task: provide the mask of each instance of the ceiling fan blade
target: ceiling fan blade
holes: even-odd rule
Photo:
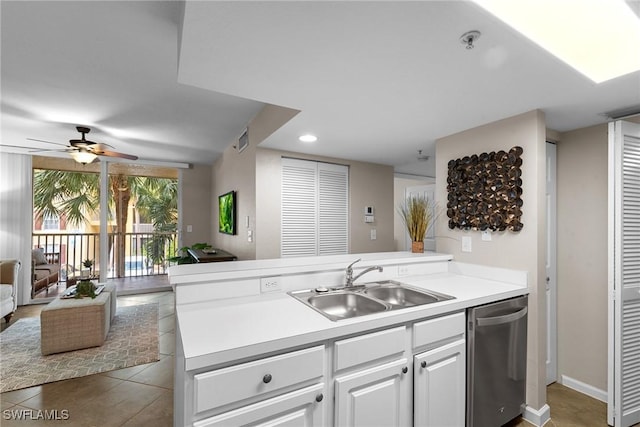
[[[100,156],[116,157],[121,158],[132,160],[137,160],[138,158],[137,156],[133,155],[126,154],[113,151],[103,150],[92,150],[93,153]]]
[[[90,147],[94,152],[97,151],[101,151],[110,150],[114,149],[114,147],[108,144],[104,143],[93,143],[93,145],[90,145]]]
[[[66,149],[32,149],[27,152],[33,153],[48,152],[70,152],[70,150]]]
[[[31,147],[20,146],[5,144],[0,144],[0,147],[9,147],[14,148],[27,149]]]
[[[67,147],[67,145],[65,144],[54,142],[43,140],[31,138],[25,138],[28,140],[39,142],[41,142],[58,145],[65,147]]]

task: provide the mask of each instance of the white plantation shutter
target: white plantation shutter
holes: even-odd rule
[[[612,251],[613,267],[609,270],[613,277],[613,289],[610,293],[610,315],[614,315],[610,322],[610,339],[613,334],[613,341],[609,347],[610,366],[609,389],[609,423],[617,427],[627,427],[640,422],[640,125],[618,121],[610,124],[610,145],[611,170],[613,174],[613,222],[613,247],[610,239],[610,251]]]
[[[319,240],[319,248],[318,255],[343,254],[348,253],[347,235],[348,215],[348,167],[341,165],[318,163],[319,191],[319,219],[318,226]]]
[[[282,158],[282,204],[281,235],[281,257],[287,257],[334,254],[346,254],[348,250],[348,167],[346,166],[294,159]]]

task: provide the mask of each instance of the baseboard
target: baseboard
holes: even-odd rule
[[[527,405],[524,412],[523,417],[525,420],[534,425],[540,427],[544,425],[550,420],[550,408],[546,403],[538,410],[537,410]]]
[[[601,401],[607,403],[608,399],[608,395],[607,391],[599,389],[590,385],[564,375],[561,375],[561,384],[567,387]]]

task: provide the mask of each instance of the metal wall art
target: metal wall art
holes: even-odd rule
[[[521,197],[522,193],[522,187],[521,170],[523,149],[517,145],[506,152],[502,150],[478,155],[466,156],[460,159],[450,160],[448,166],[447,188],[448,192],[447,215],[449,219],[449,228],[501,231],[508,230],[516,232],[521,231],[523,227],[521,220],[523,201]]]

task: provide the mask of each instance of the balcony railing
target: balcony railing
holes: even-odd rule
[[[111,278],[120,277],[137,277],[167,274],[169,263],[168,259],[176,254],[177,246],[177,233],[141,232],[135,233],[109,233],[109,260],[107,277]],[[42,248],[49,263],[59,263],[61,267],[60,280],[65,281],[67,277],[78,276],[82,271],[88,269],[82,264],[86,259],[92,260],[94,264],[91,269],[92,274],[98,274],[102,269],[100,262],[100,233],[50,233],[38,231],[34,231],[33,238],[33,248]],[[120,255],[117,251],[124,249],[124,253]],[[120,261],[120,267],[115,264]]]

